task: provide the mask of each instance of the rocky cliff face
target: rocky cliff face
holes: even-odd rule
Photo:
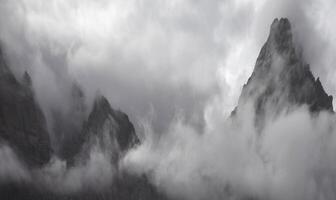
[[[41,165],[47,163],[51,156],[52,151],[61,158],[72,162],[76,159],[85,159],[93,148],[98,148],[102,151],[108,153],[115,165],[121,156],[128,150],[139,142],[133,126],[126,114],[120,111],[113,109],[106,98],[102,96],[97,97],[94,102],[92,110],[87,117],[84,97],[84,93],[78,85],[74,84],[71,95],[72,101],[69,112],[63,113],[53,112],[54,133],[58,135],[55,138],[58,147],[57,151],[52,150],[50,139],[47,129],[46,120],[42,112],[35,99],[32,87],[32,81],[28,73],[24,73],[21,81],[18,81],[10,70],[0,50],[0,140],[4,143],[8,143],[25,162],[32,165]]]
[[[9,144],[22,159],[28,164],[34,166],[44,164],[49,161],[51,150],[49,136],[46,125],[46,121],[43,114],[34,97],[34,94],[31,87],[31,80],[29,74],[25,73],[21,82],[16,79],[8,67],[1,49],[0,50],[0,138],[1,142]]]
[[[324,90],[319,79],[315,79],[309,67],[298,54],[293,43],[290,21],[283,18],[279,20],[275,19],[272,23],[269,36],[266,42],[263,46],[257,59],[253,72],[248,81],[243,87],[241,95],[239,99],[238,105],[234,112],[235,113],[241,109],[247,103],[252,103],[256,114],[257,124],[262,124],[265,116],[288,110],[295,106],[307,105],[310,111],[314,113],[323,110],[333,112],[332,97],[327,94]]]
[[[91,134],[98,135],[102,133],[102,129],[106,124],[110,125],[108,131],[110,136],[116,140],[118,147],[122,152],[130,148],[135,144],[139,142],[134,129],[133,124],[129,120],[128,116],[124,113],[120,111],[113,109],[110,105],[107,99],[103,96],[96,97],[96,99],[91,113],[85,126],[85,134]]]
[[[110,105],[107,99],[103,96],[98,96],[95,100],[92,110],[89,115],[87,121],[84,123],[81,135],[80,142],[78,149],[81,159],[87,157],[89,153],[93,148],[97,148],[107,154],[111,157],[112,162],[117,163],[119,159],[124,153],[135,145],[139,143],[139,140],[135,132],[133,125],[129,120],[128,116],[124,113],[120,111],[114,110]]]
[[[72,92],[73,104],[69,106],[69,112],[63,113],[54,112],[54,131],[58,135],[55,139],[58,144],[57,152],[52,149],[45,118],[35,99],[32,87],[32,81],[28,73],[25,73],[20,81],[17,80],[8,67],[0,48],[0,144],[5,143],[11,147],[15,152],[28,166],[33,167],[37,170],[49,161],[51,156],[55,155],[68,161],[68,168],[76,167],[76,163],[80,166],[88,160],[91,152],[97,150],[104,154],[116,169],[116,173],[112,184],[101,190],[97,190],[88,188],[70,193],[56,193],[44,188],[38,181],[34,183],[34,179],[21,182],[3,182],[0,179],[0,199],[117,199],[165,199],[148,180],[147,177],[128,174],[126,171],[118,171],[118,163],[121,157],[131,148],[139,142],[133,126],[126,114],[120,111],[113,109],[106,98],[102,96],[97,97],[93,105],[90,113],[86,116],[84,101],[85,95],[78,85],[74,85]]]

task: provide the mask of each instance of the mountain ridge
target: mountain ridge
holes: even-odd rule
[[[85,95],[79,85],[74,84],[72,92],[73,101],[69,113],[54,113],[55,129],[55,134],[62,134],[57,141],[61,143],[57,152],[51,145],[51,141],[47,127],[47,121],[34,95],[32,80],[29,74],[25,72],[20,81],[16,79],[9,67],[2,52],[2,48],[0,45],[0,145],[6,145],[13,149],[19,160],[32,178],[22,181],[0,180],[0,199],[7,199],[120,199],[156,199],[167,199],[151,183],[147,177],[130,174],[125,170],[119,169],[119,161],[125,153],[140,142],[133,125],[126,114],[121,111],[113,109],[107,99],[101,95],[97,96],[89,113],[85,115],[84,99]],[[98,150],[102,152],[109,163],[116,170],[112,182],[103,189],[89,188],[85,187],[71,193],[58,193],[48,188],[44,187],[43,183],[34,180],[34,174],[39,170],[43,171],[51,164],[55,156],[65,162],[65,170],[71,170],[75,168],[82,168],[90,158],[90,152]],[[84,117],[80,127],[72,122]],[[63,177],[52,177],[57,179]]]

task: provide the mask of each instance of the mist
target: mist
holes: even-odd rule
[[[335,150],[335,117],[329,113],[321,113],[317,116],[312,116],[306,107],[298,107],[289,112],[284,112],[275,119],[269,120],[264,130],[260,134],[254,125],[254,118],[248,108],[237,121],[228,120],[224,118],[215,120],[222,122],[207,126],[205,133],[199,134],[191,127],[184,124],[178,119],[164,136],[157,141],[152,141],[150,134],[141,146],[131,151],[124,159],[124,166],[134,173],[139,174],[147,174],[155,184],[169,195],[178,199],[243,199],[247,198],[264,199],[335,199],[335,170],[334,166],[336,161],[333,155]]]
[[[270,25],[275,17],[287,17],[291,21],[295,43],[305,61],[309,63],[315,77],[319,77],[327,93],[336,96],[335,60],[336,41],[334,24],[336,4],[333,0],[259,1],[253,0],[201,1],[189,0],[181,1],[101,0],[95,1],[35,0],[0,0],[0,40],[6,54],[9,65],[18,78],[27,70],[33,79],[33,89],[47,119],[50,134],[56,149],[58,132],[53,129],[54,110],[70,121],[77,119],[70,108],[74,101],[71,95],[73,85],[78,84],[85,93],[85,115],[90,111],[93,100],[97,94],[104,94],[114,108],[124,111],[130,118],[141,141],[140,145],[126,153],[117,167],[113,165],[109,153],[94,147],[87,161],[77,163],[69,168],[64,160],[54,157],[43,169],[31,170],[21,163],[10,147],[4,144],[0,148],[0,160],[7,160],[0,164],[0,180],[34,183],[55,192],[69,193],[89,188],[102,188],[110,186],[121,169],[140,176],[144,175],[161,191],[173,198],[182,199],[335,199],[336,175],[336,159],[333,155],[336,149],[335,115],[325,112],[312,115],[305,106],[294,107],[267,120],[261,133],[254,123],[255,117],[252,113],[252,102],[247,103],[235,121],[229,117],[236,105],[243,85],[250,75],[261,47],[266,40]]]
[[[315,74],[320,77],[328,93],[332,95],[336,94],[334,86],[335,74],[333,69],[335,44],[333,26],[329,24],[333,16],[332,8],[336,6],[333,1],[263,1],[183,1],[179,2],[157,1],[76,1],[68,2],[57,0],[51,2],[37,1],[15,1],[1,0],[1,39],[5,46],[11,66],[19,77],[26,70],[31,74],[38,99],[47,115],[52,110],[67,111],[69,103],[69,89],[74,80],[80,84],[87,95],[88,106],[97,89],[107,97],[115,108],[119,108],[130,115],[136,126],[138,132],[144,132],[139,125],[145,116],[154,120],[152,125],[156,132],[163,132],[177,113],[183,113],[189,123],[203,127],[204,109],[213,98],[221,98],[221,102],[226,105],[224,112],[230,113],[237,101],[241,87],[250,75],[259,50],[267,36],[269,26],[275,17],[287,17],[291,20],[298,44],[304,49],[303,53]],[[225,98],[220,96],[226,94]]]

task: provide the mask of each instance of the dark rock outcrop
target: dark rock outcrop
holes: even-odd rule
[[[98,149],[108,155],[113,163],[116,165],[122,155],[135,145],[139,143],[139,140],[137,136],[133,125],[126,114],[120,111],[113,109],[110,105],[107,99],[103,96],[100,96],[95,99],[92,110],[89,115],[87,120],[84,122],[82,130],[80,134],[74,141],[72,145],[73,151],[73,156],[68,160],[71,165],[76,161],[85,161],[89,156],[90,152],[94,148]]]
[[[275,114],[295,106],[307,105],[309,109],[312,113],[318,112],[324,110],[333,112],[332,97],[327,94],[324,90],[319,79],[315,79],[309,67],[298,54],[293,43],[290,21],[285,18],[279,19],[275,19],[272,23],[269,36],[266,42],[263,46],[257,59],[253,72],[248,81],[243,87],[241,95],[237,106],[233,113],[237,113],[242,106],[249,102],[253,104],[256,116],[257,123],[262,125],[266,115],[271,113]]]
[[[92,111],[85,126],[85,134],[93,134],[98,135],[102,133],[102,129],[106,123],[110,123],[112,126],[108,130],[111,137],[116,138],[117,143],[118,147],[121,151],[125,151],[132,147],[135,144],[139,142],[138,138],[135,133],[135,130],[133,125],[129,120],[128,116],[124,113],[118,110],[114,110],[110,105],[108,101],[104,96],[96,97]]]
[[[51,152],[49,136],[46,125],[46,120],[41,110],[34,97],[34,94],[31,87],[31,79],[28,73],[26,72],[23,77],[22,83],[17,80],[12,73],[7,65],[3,52],[0,50],[0,138],[1,142],[7,143],[13,148],[20,158],[22,158],[28,165],[35,166],[42,165],[49,161]]]

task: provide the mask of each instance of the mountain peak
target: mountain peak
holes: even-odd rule
[[[111,108],[110,104],[107,99],[103,96],[97,96],[95,99],[94,103],[94,107],[93,110],[102,110],[109,111]]]
[[[111,135],[111,138],[115,138],[121,150],[124,151],[128,149],[139,142],[139,140],[135,132],[133,125],[126,114],[120,111],[113,109],[108,100],[104,96],[100,95],[95,98],[93,107],[91,112],[86,123],[85,128],[86,135],[92,135],[101,136],[105,130]]]
[[[241,106],[247,102],[253,102],[257,118],[261,119],[265,118],[268,112],[275,114],[283,110],[287,110],[293,106],[307,105],[311,112],[318,112],[322,110],[333,111],[332,100],[333,98],[326,93],[323,88],[319,78],[315,79],[309,67],[300,56],[297,55],[292,38],[291,25],[288,19],[282,17],[280,20],[276,19],[272,23],[269,36],[266,42],[263,46],[258,57],[252,74],[248,81],[244,86],[237,107],[238,111]]]
[[[272,44],[274,48],[280,52],[291,49],[293,47],[292,36],[291,25],[288,19],[286,18],[282,18],[279,20],[276,18],[273,22],[270,29],[270,33],[269,37],[268,42],[271,42],[271,46]]]
[[[264,71],[264,72],[269,70],[272,68],[279,68],[276,70],[278,71],[282,69],[278,69],[285,66],[293,66],[300,61],[295,50],[291,28],[291,24],[287,18],[282,18],[279,20],[276,18],[271,25],[269,35],[258,56],[255,67],[254,72],[258,70]],[[276,60],[285,62],[281,64],[278,61],[275,65],[274,61]],[[260,74],[264,75],[263,73]]]
[[[275,30],[290,31],[291,29],[291,25],[289,20],[287,19],[289,18],[280,18],[280,20],[277,18],[275,18],[272,23],[271,26],[271,30]]]

